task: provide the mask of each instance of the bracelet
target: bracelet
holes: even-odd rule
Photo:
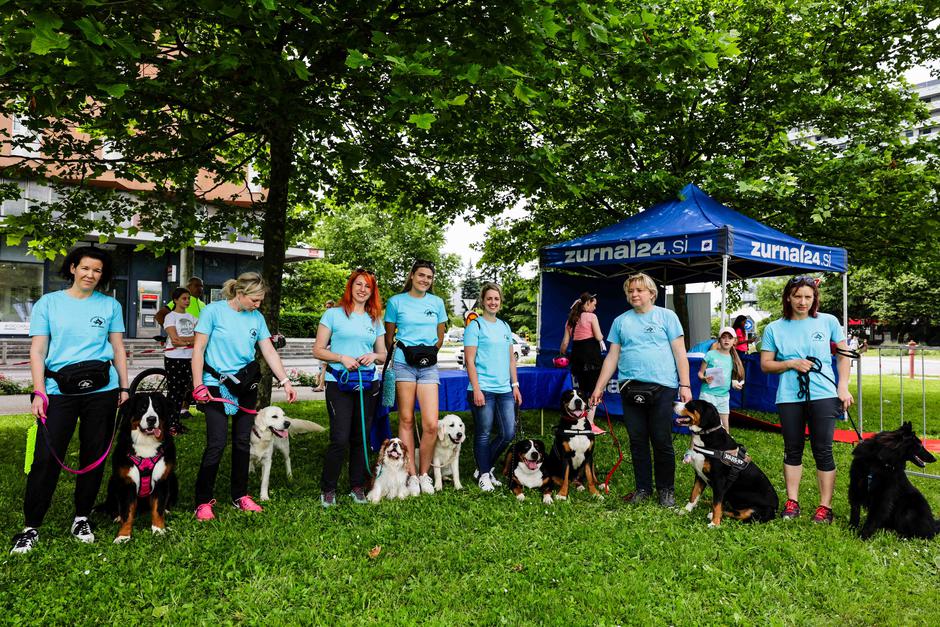
[[[511,387],[519,387],[519,385],[520,385],[518,381],[511,383]]]
[[[290,382],[290,378],[287,376],[277,382],[279,386],[283,387],[286,383]]]
[[[118,390],[120,392],[125,392],[130,393],[131,390],[129,388],[119,387]]]
[[[686,384],[681,384],[677,387],[682,388],[684,388],[683,387],[691,389],[691,386]]]

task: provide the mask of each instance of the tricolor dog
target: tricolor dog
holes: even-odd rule
[[[596,473],[593,456],[595,436],[588,418],[588,403],[580,395],[576,389],[565,391],[561,400],[561,418],[555,429],[554,443],[548,454],[543,470],[550,478],[553,485],[559,489],[555,499],[562,500],[567,499],[571,482],[580,479],[585,483],[591,494],[597,498],[603,498],[597,487]]]
[[[259,411],[255,418],[250,440],[249,472],[253,472],[255,464],[261,464],[260,500],[269,501],[269,482],[274,450],[278,450],[284,458],[287,478],[292,479],[289,436],[302,433],[326,431],[321,425],[310,421],[288,418],[280,407],[268,406]]]
[[[525,488],[541,491],[544,504],[552,504],[553,500],[551,494],[552,487],[549,476],[543,473],[542,469],[545,458],[545,444],[540,440],[527,439],[517,441],[506,453],[503,469],[503,474],[508,478],[508,487],[520,502],[525,499]]]
[[[374,474],[374,483],[367,496],[368,500],[374,504],[378,503],[383,499],[405,499],[411,495],[406,486],[408,450],[405,444],[398,437],[384,440],[379,452]]]
[[[173,439],[169,432],[170,409],[165,397],[158,393],[137,393],[122,405],[119,415],[121,425],[116,445],[112,455],[112,474],[108,484],[106,502],[95,509],[105,512],[121,524],[114,542],[121,543],[130,540],[135,516],[141,506],[151,513],[151,531],[155,534],[163,534],[166,528],[165,519],[167,508],[175,504],[178,496],[178,483],[175,473],[176,453]]]
[[[684,404],[677,404],[675,410],[678,415],[677,424],[688,426],[692,433],[692,461],[696,475],[689,501],[684,510],[690,512],[695,508],[706,486],[712,486],[713,498],[709,527],[719,527],[724,516],[747,522],[765,522],[776,518],[779,502],[778,497],[768,478],[750,458],[743,446],[739,445],[722,426],[717,409],[710,403],[700,400],[694,400]]]

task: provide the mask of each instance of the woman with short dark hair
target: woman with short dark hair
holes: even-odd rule
[[[33,384],[32,415],[44,425],[38,431],[24,499],[25,529],[14,536],[11,554],[29,552],[38,541],[38,530],[51,503],[65,455],[74,430],[79,422],[79,464],[82,469],[75,481],[75,513],[70,533],[81,542],[94,542],[95,537],[88,518],[100,487],[104,469],[103,462],[91,468],[107,451],[113,434],[116,408],[128,399],[126,356],[123,340],[124,322],[121,304],[97,289],[106,288],[112,275],[112,259],[106,251],[88,246],[74,249],[65,258],[59,274],[71,283],[67,289],[43,295],[32,308],[30,323],[30,365]]]
[[[833,519],[831,504],[835,485],[836,467],[832,452],[835,422],[854,401],[848,387],[851,360],[840,354],[838,358],[838,385],[832,369],[830,342],[835,342],[839,349],[847,350],[844,332],[835,316],[818,312],[819,300],[818,279],[808,276],[795,276],[787,282],[782,293],[783,317],[769,324],[764,332],[761,345],[761,368],[764,373],[780,374],[776,398],[784,442],[784,475],[788,497],[782,513],[784,519],[797,518],[801,512],[798,500],[806,429],[808,425],[812,453],[816,463],[820,502],[813,517],[814,522],[831,523]]]

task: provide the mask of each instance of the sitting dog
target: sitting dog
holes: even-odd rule
[[[718,527],[725,516],[748,522],[765,522],[776,518],[779,502],[778,497],[768,478],[748,456],[743,446],[739,445],[722,426],[717,408],[705,401],[693,400],[683,405],[677,404],[678,423],[689,427],[692,432],[692,462],[697,476],[685,511],[691,512],[697,504],[706,486],[712,486],[713,498],[709,527]]]
[[[256,463],[261,465],[261,474],[260,500],[269,501],[269,481],[274,449],[278,450],[284,458],[287,478],[292,479],[290,456],[289,436],[304,433],[326,431],[321,425],[310,421],[288,418],[280,407],[268,406],[259,411],[256,415],[250,438],[249,472],[253,472]]]
[[[867,518],[859,533],[863,539],[868,539],[879,529],[890,529],[903,538],[932,538],[940,533],[940,521],[934,519],[930,506],[923,495],[910,481],[905,472],[906,463],[910,461],[922,468],[937,460],[923,445],[914,432],[910,422],[905,422],[901,427],[893,431],[883,431],[859,444],[854,450],[850,473],[849,499],[851,508],[850,525],[857,529],[860,522],[860,508],[865,507],[868,512]]]
[[[108,483],[106,501],[95,510],[102,511],[121,524],[114,543],[130,541],[134,519],[139,507],[147,508],[151,517],[151,530],[155,535],[166,533],[165,516],[167,509],[175,504],[178,496],[178,482],[175,473],[176,451],[169,427],[171,410],[165,397],[158,393],[137,393],[122,405],[119,413],[120,429],[112,456],[112,473]]]
[[[570,483],[582,478],[590,493],[597,498],[603,499],[603,495],[598,491],[593,454],[595,436],[588,420],[588,404],[574,388],[563,393],[561,401],[561,418],[555,429],[554,442],[543,467],[543,472],[549,476],[553,485],[560,488],[555,498],[559,500],[567,500]]]
[[[385,439],[381,447],[373,475],[374,479],[373,485],[367,496],[370,502],[377,504],[383,499],[404,499],[411,495],[406,486],[407,474],[408,449],[401,439],[397,438]]]
[[[434,475],[434,486],[436,491],[440,491],[443,486],[443,476],[452,476],[455,490],[462,490],[459,474],[459,457],[463,441],[466,437],[465,425],[458,415],[452,414],[447,414],[439,422],[437,435],[438,441],[434,449],[432,460],[432,464]]]
[[[552,504],[551,485],[549,476],[541,471],[545,457],[545,444],[540,440],[525,439],[517,441],[506,453],[503,469],[503,474],[508,478],[508,486],[519,501],[523,501],[525,497],[524,488],[530,488],[542,491],[543,504]]]

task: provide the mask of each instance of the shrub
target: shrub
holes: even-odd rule
[[[279,321],[279,332],[287,337],[294,338],[315,338],[321,314],[317,313],[297,312],[282,312]]]
[[[32,384],[21,384],[9,378],[2,374],[0,374],[0,395],[15,395],[28,394],[32,392]]]

